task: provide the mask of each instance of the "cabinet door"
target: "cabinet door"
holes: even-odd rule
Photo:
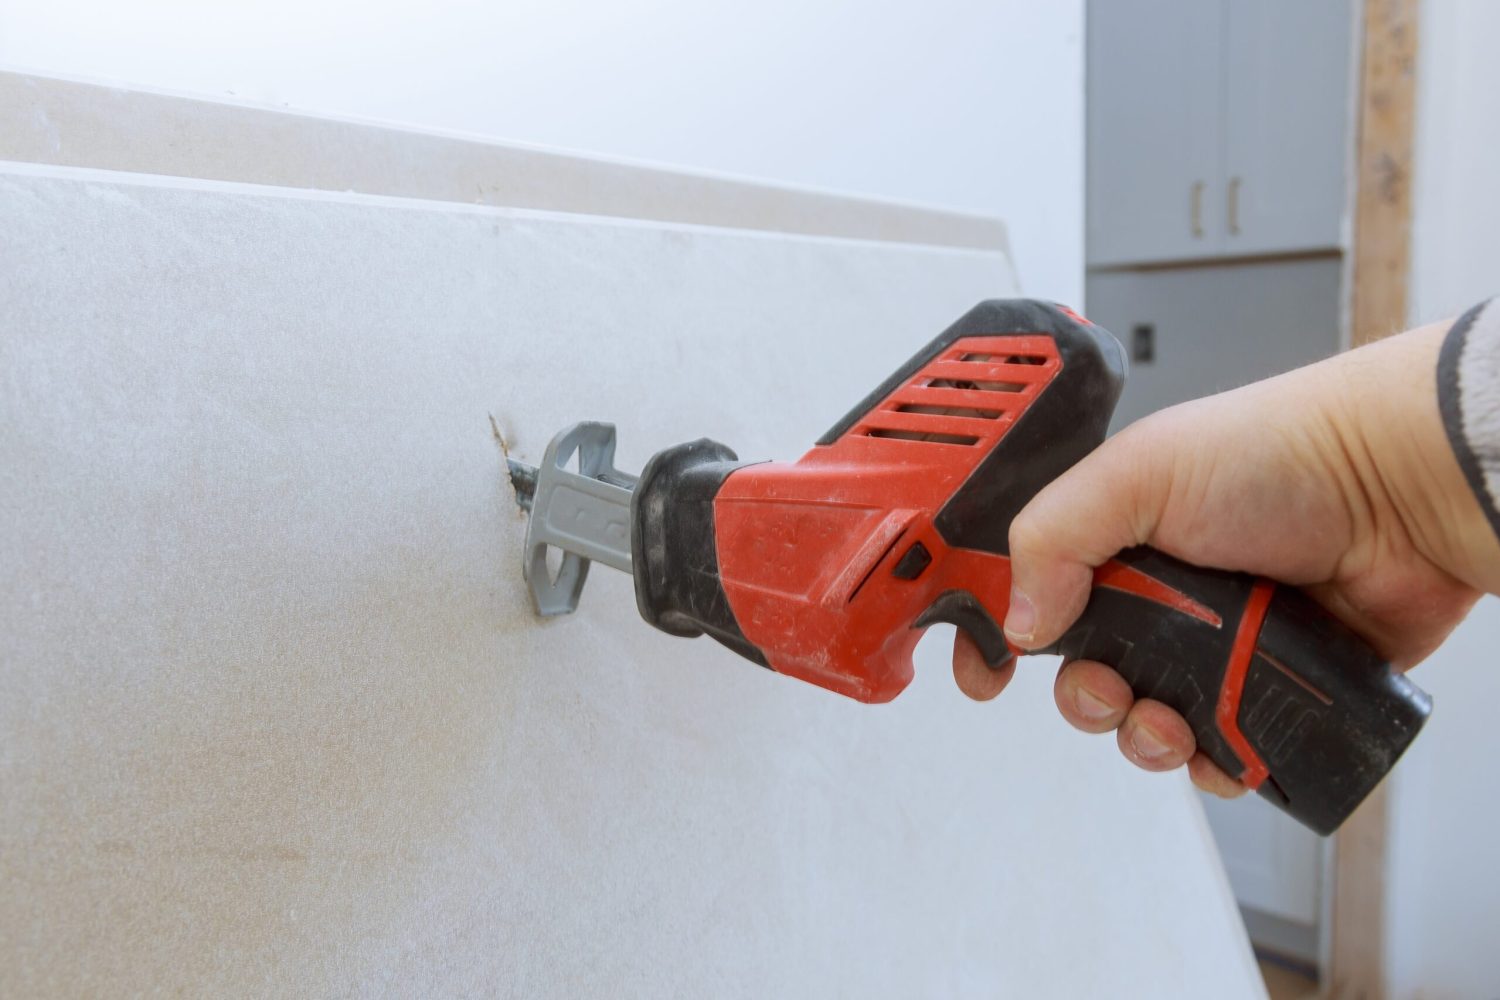
[[[1225,58],[1225,183],[1221,202],[1212,208],[1226,220],[1225,253],[1232,255],[1328,249],[1345,245],[1346,172],[1352,159],[1354,10],[1350,0],[1231,0],[1224,4]]]
[[[1221,253],[1224,194],[1220,185],[1220,97],[1221,3],[1202,0],[1091,0],[1087,12],[1087,258],[1092,266],[1199,258]]]
[[[1265,261],[1183,268],[1091,273],[1086,280],[1086,314],[1117,336],[1131,357],[1125,388],[1112,425],[1114,430],[1166,406],[1219,392],[1332,355],[1340,348],[1341,258],[1332,255],[1320,258]]]

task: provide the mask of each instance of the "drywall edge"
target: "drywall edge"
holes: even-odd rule
[[[1000,220],[893,202],[863,198],[464,136],[18,72],[0,71],[0,160],[188,178],[732,228],[1009,252],[1006,229]]]

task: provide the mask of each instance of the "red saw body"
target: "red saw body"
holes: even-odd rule
[[[966,337],[945,348],[830,444],[815,447],[794,464],[753,464],[730,475],[716,497],[715,514],[720,574],[726,594],[747,639],[765,651],[772,668],[865,702],[887,702],[912,680],[911,655],[925,625],[944,619],[971,626],[981,609],[1003,622],[1011,586],[1008,556],[950,545],[933,523],[938,512],[1041,395],[1062,367],[1056,346],[1049,336]],[[1117,561],[1100,570],[1099,584],[1132,592],[1217,626],[1220,617],[1179,591]]]
[[[1011,580],[1006,555],[950,546],[933,523],[939,511],[1057,375],[1062,365],[1052,338],[1034,336],[967,337],[946,347],[828,444],[819,444],[794,464],[771,463],[744,467],[728,477],[714,502],[720,574],[730,604],[747,639],[762,649],[773,668],[865,702],[885,702],[897,696],[913,678],[911,658],[927,613],[944,594],[968,594],[1003,622]]]

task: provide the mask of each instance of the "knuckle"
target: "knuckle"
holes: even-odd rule
[[[1028,508],[1014,518],[1009,528],[1009,541],[1013,556],[1018,554],[1033,555],[1046,551],[1049,534],[1039,516]]]

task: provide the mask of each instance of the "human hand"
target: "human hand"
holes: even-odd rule
[[[1040,492],[1011,523],[1012,593],[1004,630],[1014,647],[1043,649],[1061,637],[1087,604],[1093,570],[1124,548],[1144,543],[1196,565],[1242,571],[1301,586],[1400,669],[1412,667],[1440,644],[1483,592],[1500,586],[1500,548],[1454,457],[1437,410],[1436,357],[1448,325],[1439,323],[1266,381],[1162,411],[1125,429]],[[1074,727],[1093,733],[1116,732],[1125,757],[1148,771],[1168,771],[1186,763],[1197,786],[1225,797],[1241,794],[1245,787],[1196,750],[1194,735],[1180,714],[1153,699],[1135,699],[1125,679],[1104,664],[1074,660],[1060,669],[1054,691],[1059,710]],[[954,672],[960,688],[977,699],[993,697],[1006,685],[1014,667],[991,671],[967,635],[960,634],[954,648]]]

